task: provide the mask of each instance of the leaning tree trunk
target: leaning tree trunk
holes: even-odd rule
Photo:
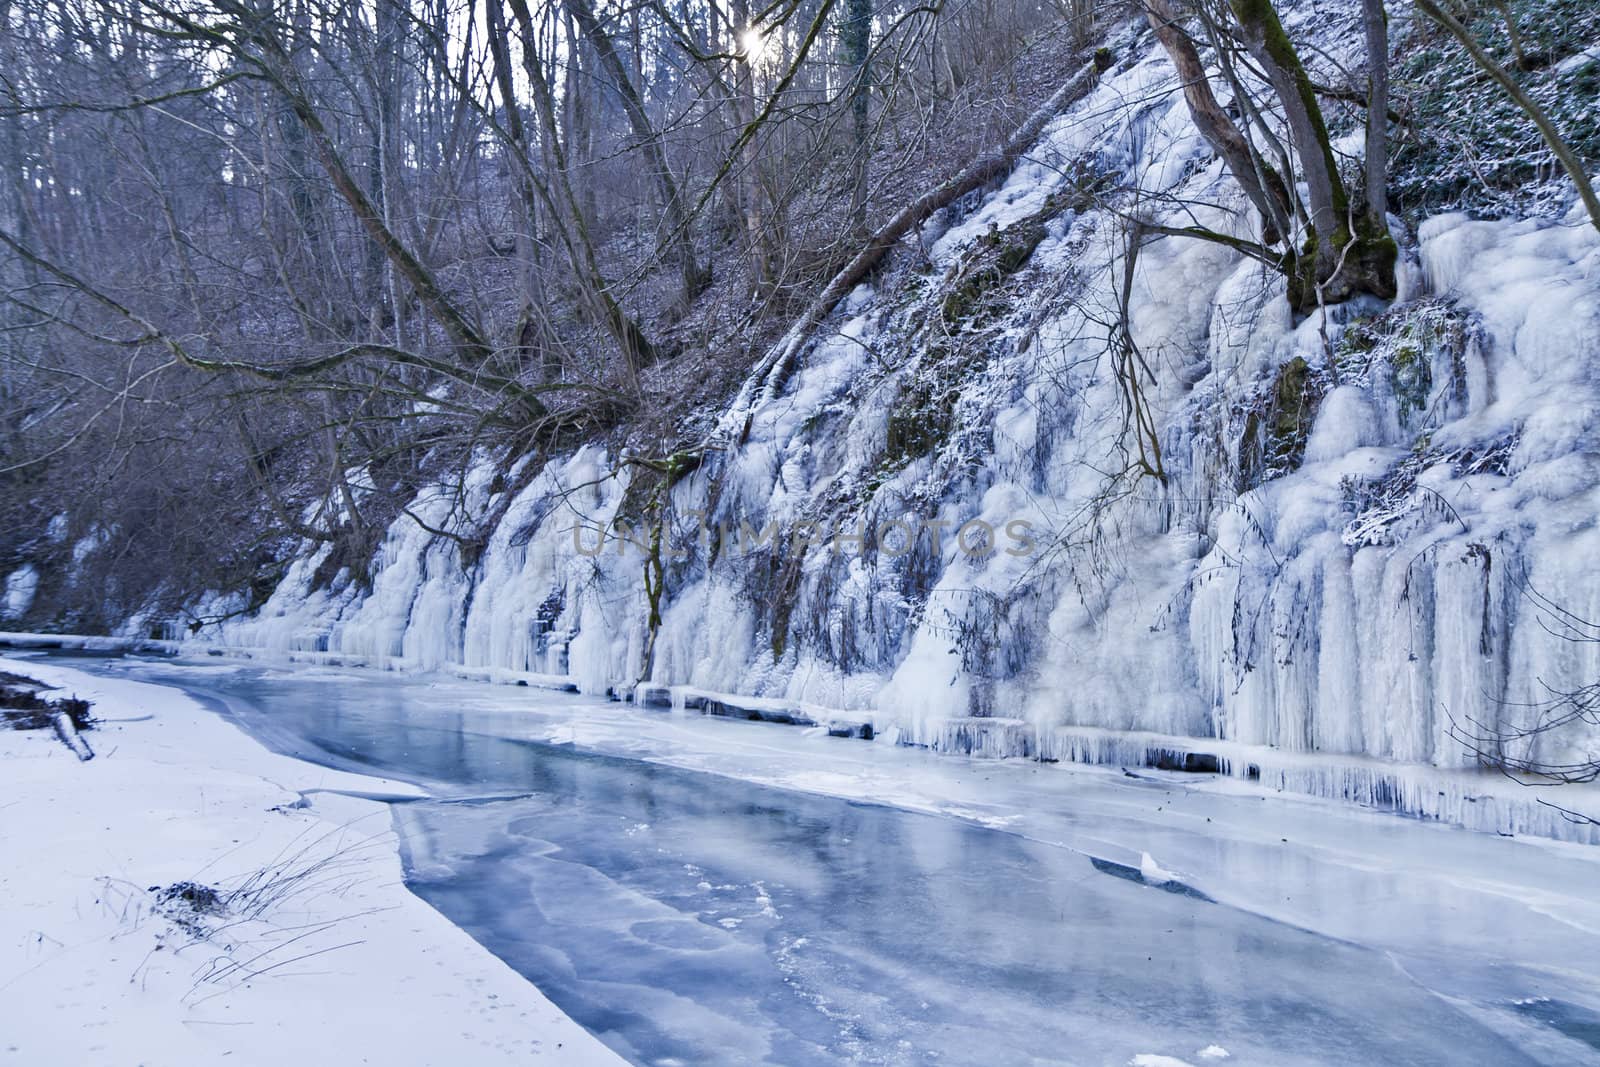
[[[550,177],[569,215],[574,237],[568,248],[575,253],[573,265],[579,276],[579,290],[594,317],[606,328],[621,353],[631,393],[638,394],[640,374],[656,360],[658,354],[635,321],[622,309],[603,273],[587,221],[588,217],[567,177],[567,161],[555,115],[555,103],[538,50],[538,41],[527,0],[508,0],[523,41],[523,64],[544,141],[553,161]]]
[[[1238,21],[1246,48],[1262,67],[1282,107],[1309,194],[1310,231],[1305,247],[1287,257],[1288,297],[1295,309],[1304,311],[1366,293],[1390,300],[1396,293],[1394,269],[1397,249],[1384,220],[1353,209],[1342,180],[1313,84],[1270,0],[1230,0],[1230,7]]]
[[[517,213],[514,249],[518,264],[522,302],[514,337],[520,371],[531,362],[545,379],[558,380],[564,370],[557,345],[552,345],[547,321],[548,300],[537,245],[539,195],[528,165],[530,150],[521,107],[517,98],[502,4],[496,1],[485,4],[487,39],[494,76],[503,103],[505,139],[509,142],[505,160],[508,182],[516,189]]]
[[[1177,21],[1177,16],[1168,0],[1143,0],[1147,19],[1177,70],[1191,116],[1198,130],[1223,160],[1261,217],[1263,227],[1262,244],[1271,245],[1290,234],[1291,202],[1282,177],[1254,149],[1215,97],[1193,40]]]
[[[861,281],[876,267],[899,240],[944,207],[1004,174],[1036,140],[1046,125],[1073,98],[1089,89],[1111,61],[1110,53],[1104,49],[1081,68],[996,149],[976,159],[954,177],[922,195],[867,238],[862,248],[833,278],[768,355],[749,380],[736,406],[742,406],[757,383],[767,398],[777,395],[811,334]]]

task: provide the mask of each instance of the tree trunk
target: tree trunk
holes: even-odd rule
[[[759,291],[766,292],[772,283],[772,258],[760,179],[761,162],[753,138],[748,138],[741,148],[736,165],[740,204],[755,277]],[[733,0],[733,19],[730,28],[739,57],[735,62],[733,104],[735,123],[747,130],[755,123],[755,80],[751,56],[744,55],[743,35],[751,29],[748,0]]]
[[[1270,0],[1228,0],[1240,26],[1245,46],[1264,70],[1283,109],[1308,192],[1311,231],[1306,247],[1287,256],[1288,296],[1292,305],[1302,312],[1366,292],[1387,300],[1395,295],[1394,263],[1398,251],[1383,219],[1352,211],[1313,85]]]
[[[396,8],[397,0],[375,0],[371,60],[371,73],[374,101],[373,133],[369,161],[369,195],[379,216],[392,232],[395,228],[395,191],[400,104],[400,52],[404,40],[401,21],[405,16]],[[371,314],[372,336],[381,337],[382,312],[387,303],[397,346],[404,347],[403,302],[400,297],[399,282],[379,246],[374,244],[369,247],[366,288],[374,295]],[[352,52],[360,42],[358,37],[351,42]],[[361,30],[353,28],[353,34],[360,34]]]
[[[1263,68],[1283,108],[1308,191],[1311,228],[1317,235],[1331,235],[1346,229],[1349,205],[1314,88],[1270,0],[1229,0],[1240,25],[1247,49]],[[1324,275],[1331,273],[1337,251],[1331,242],[1320,242],[1317,256]]]
[[[523,40],[523,59],[542,133],[553,160],[552,178],[570,216],[575,236],[568,246],[574,257],[573,265],[579,274],[578,286],[595,317],[608,331],[620,350],[631,391],[638,393],[640,373],[656,359],[656,352],[641,330],[618,304],[602,272],[583,208],[575,195],[566,170],[566,157],[562,145],[549,83],[537,50],[538,44],[527,0],[508,0]]]
[[[866,206],[870,153],[868,141],[868,127],[870,96],[870,55],[873,0],[847,0],[845,25],[842,35],[842,59],[851,72],[850,98],[853,141],[852,145],[851,224],[853,231],[859,234],[866,233]]]
[[[1212,145],[1259,213],[1263,227],[1262,242],[1271,246],[1290,234],[1291,204],[1282,177],[1257,153],[1216,99],[1193,40],[1177,23],[1175,13],[1167,0],[1143,0],[1147,18],[1178,72],[1191,116],[1203,137]]]
[[[1047,123],[1073,98],[1088,89],[1109,63],[1109,56],[1102,52],[1081,68],[1041,106],[998,148],[974,161],[954,177],[926,193],[895,215],[889,222],[872,234],[851,261],[836,275],[768,355],[750,381],[763,383],[763,394],[770,398],[780,391],[794,361],[815,328],[822,323],[844,297],[871,272],[897,242],[940,209],[1004,174],[1037,138]],[[741,395],[739,406],[749,398]]]
[[[1383,0],[1361,0],[1368,72],[1367,111],[1365,145],[1365,210],[1372,219],[1386,227],[1387,209],[1387,130],[1389,91],[1387,19]]]
[[[529,149],[520,105],[517,100],[503,10],[499,0],[491,0],[486,6],[488,43],[495,81],[502,99],[506,145],[502,146],[507,181],[516,191],[516,231],[514,235],[514,253],[517,259],[522,301],[514,342],[520,353],[519,364],[527,364],[529,354],[536,354],[539,373],[546,379],[558,378],[563,371],[557,349],[546,335],[543,312],[546,296],[537,252],[538,194],[526,165]]]

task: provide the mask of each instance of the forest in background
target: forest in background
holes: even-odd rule
[[[756,367],[772,382],[857,281],[918,266],[924,225],[959,212],[1010,167],[1055,112],[1115,58],[1105,44],[1120,26],[1153,33],[1182,73],[1191,114],[1256,208],[1252,232],[1173,231],[1146,224],[1137,192],[1094,174],[1072,176],[1081,196],[1125,213],[1133,236],[1221,240],[1282,270],[1298,307],[1393,291],[1390,217],[1410,224],[1439,209],[1534,215],[1563,205],[1600,149],[1591,109],[1600,93],[1600,63],[1573,63],[1600,40],[1600,14],[1580,0],[1384,5],[1367,0],[1367,68],[1328,72],[1264,0],[1195,3],[778,1],[594,4],[585,0],[381,0],[362,4],[0,0],[0,574],[30,565],[40,585],[16,626],[84,632],[112,629],[134,614],[172,614],[206,591],[251,589],[264,598],[303,544],[333,544],[324,568],[362,575],[382,534],[423,484],[449,483],[474,453],[515,460],[605,438],[624,461],[664,470],[702,440],[727,399]],[[1129,353],[1126,418],[1149,477],[1162,473],[1141,439],[1139,369]],[[1367,167],[1335,150],[1341,136],[1365,130]]]

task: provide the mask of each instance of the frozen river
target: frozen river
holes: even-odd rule
[[[631,1060],[646,1064],[1316,1064],[1496,1064],[1600,1062],[1600,850],[1471,834],[1413,820],[1261,796],[1236,786],[1015,763],[985,763],[805,734],[791,728],[677,716],[546,692],[316,668],[272,669],[108,659],[75,664],[178,686],[206,699],[270,747],[317,763],[415,781],[434,799],[394,805],[412,889],[542,989],[560,1007]]]

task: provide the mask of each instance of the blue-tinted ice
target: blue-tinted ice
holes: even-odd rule
[[[155,674],[225,698],[236,719],[271,745],[305,758],[420,781],[442,799],[396,805],[413,889],[536,984],[561,1007],[633,1061],[654,1064],[1127,1064],[1142,1053],[1202,1064],[1199,1049],[1224,1047],[1228,1064],[1514,1064],[1582,1059],[1585,1016],[1561,1029],[1527,1006],[1492,1017],[1469,1002],[1438,996],[1388,953],[1308,932],[1196,895],[1154,887],[1078,852],[956,819],[802,793],[512,737],[515,713],[457,710],[462,686],[431,687],[377,677],[306,681],[253,671],[195,678],[172,666]]]

